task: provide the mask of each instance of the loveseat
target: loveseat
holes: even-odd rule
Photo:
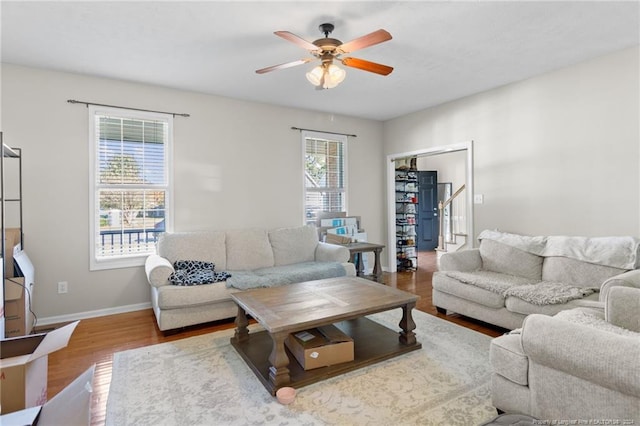
[[[490,347],[490,360],[493,372],[491,386],[492,404],[503,412],[526,414],[545,422],[539,424],[639,424],[640,418],[640,289],[613,285],[603,302],[595,302],[592,306],[564,310],[552,317],[538,314],[528,316],[520,329],[492,340]]]
[[[525,317],[530,314],[553,315],[561,311],[604,299],[609,288],[616,285],[640,288],[639,254],[640,240],[632,237],[532,237],[486,229],[479,235],[480,247],[442,254],[438,270],[433,276],[432,301],[440,313],[451,311],[508,329],[520,328]]]
[[[237,308],[230,295],[248,288],[274,286],[283,284],[355,274],[355,266],[349,262],[350,252],[346,247],[319,242],[317,230],[312,226],[272,229],[240,229],[236,230],[166,233],[158,238],[156,254],[149,255],[145,264],[146,275],[151,288],[151,301],[159,329],[164,331],[206,322],[235,317]],[[178,271],[173,267],[179,260],[210,265],[218,277],[231,276],[211,283],[200,284],[188,281],[188,285],[174,285]]]

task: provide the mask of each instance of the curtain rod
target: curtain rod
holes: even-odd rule
[[[343,133],[326,131],[322,130],[316,130],[312,129],[300,128],[292,126],[291,128],[292,130],[307,131],[311,131],[315,132],[331,134],[347,136],[348,137],[357,137],[357,135],[353,134],[347,134]]]
[[[73,104],[83,104],[88,107],[89,105],[107,107],[132,110],[146,112],[169,114],[173,116],[190,117],[190,114],[183,113],[179,113],[160,111],[150,110],[146,109],[134,108],[120,106],[104,104],[83,101],[73,100],[71,99],[66,102]]]

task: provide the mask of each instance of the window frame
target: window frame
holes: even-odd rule
[[[164,164],[167,180],[166,185],[154,186],[141,184],[140,187],[161,188],[165,191],[165,232],[172,232],[173,226],[173,115],[168,114],[148,112],[119,108],[89,105],[89,221],[90,271],[125,268],[143,266],[147,257],[156,251],[152,250],[147,252],[136,254],[118,255],[106,257],[97,257],[96,246],[100,233],[100,214],[98,192],[102,186],[98,184],[98,173],[100,173],[97,137],[96,120],[96,115],[108,115],[124,119],[162,121],[167,122],[167,138],[165,152]]]
[[[307,155],[306,145],[307,139],[320,139],[342,143],[342,153],[344,170],[343,175],[343,189],[342,191],[344,202],[343,208],[344,212],[348,212],[348,137],[345,135],[306,130],[302,130],[301,133],[302,183],[302,217],[303,223],[305,226],[308,222],[306,211],[307,207],[306,162],[306,153]]]

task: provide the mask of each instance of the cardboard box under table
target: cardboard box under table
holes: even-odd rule
[[[39,334],[23,336],[0,341],[0,387],[1,399],[0,412],[4,414],[31,407],[42,405],[47,401],[47,384],[48,354],[66,347],[73,332],[79,321],[72,323],[45,334]]]
[[[329,325],[291,334],[285,339],[285,344],[303,368],[307,370],[333,365],[354,360],[354,343],[352,338],[345,334],[333,325]]]

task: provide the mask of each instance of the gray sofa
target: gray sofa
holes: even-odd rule
[[[640,288],[640,271],[638,267],[638,251],[640,247],[640,240],[630,237],[608,237],[596,238],[574,237],[531,237],[495,231],[483,231],[479,236],[480,248],[447,253],[441,255],[438,272],[434,273],[432,299],[439,312],[444,313],[451,311],[508,329],[519,328],[527,315],[536,313],[548,315],[604,299],[609,288],[616,285]]]
[[[640,289],[615,286],[610,289],[600,307],[578,308],[563,311],[552,317],[536,314],[526,317],[521,330],[515,330],[509,334],[493,339],[490,348],[490,360],[493,371],[491,389],[493,405],[504,412],[526,414],[545,421],[567,421],[559,424],[640,424],[640,298]]]
[[[235,317],[237,309],[230,296],[234,292],[253,287],[264,287],[345,275],[355,276],[355,266],[349,262],[350,254],[346,247],[319,242],[316,228],[312,226],[274,229],[243,229],[239,230],[165,233],[157,241],[157,252],[146,259],[145,270],[151,289],[151,300],[159,329],[164,331],[206,322]],[[173,284],[168,280],[175,271],[174,262],[184,260],[213,262],[217,272],[227,271],[232,275],[228,280],[207,284],[183,286]]]

